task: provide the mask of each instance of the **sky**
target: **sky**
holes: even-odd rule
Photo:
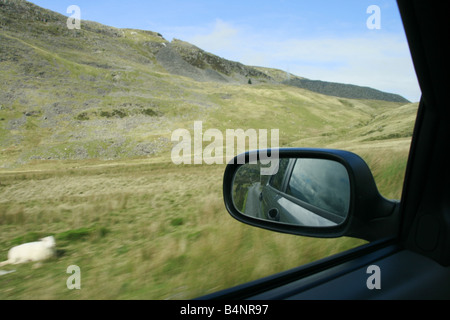
[[[189,42],[207,51],[229,60],[237,61],[247,65],[275,68],[309,79],[352,84],[371,87],[380,90],[401,95],[413,102],[419,101],[421,94],[396,2],[392,0],[307,0],[221,0],[166,0],[162,1],[150,0],[31,0],[35,4],[68,16],[67,8],[72,5],[80,7],[81,20],[89,20],[119,28],[131,28],[158,32],[170,41],[174,38]]]

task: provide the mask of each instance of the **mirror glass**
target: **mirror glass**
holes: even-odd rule
[[[235,206],[242,214],[256,218],[281,223],[312,227],[320,227],[335,226],[343,223],[349,212],[351,188],[348,171],[341,163],[332,160],[303,158],[299,159],[289,158],[278,159],[277,169],[273,170],[271,175],[261,174],[264,167],[260,162],[249,163],[241,166],[236,172],[233,183],[233,201]]]

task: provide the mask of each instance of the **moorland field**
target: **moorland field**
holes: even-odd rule
[[[182,127],[192,132],[195,121],[202,121],[204,130],[213,128],[224,132],[228,129],[279,129],[279,147],[311,147],[344,149],[357,153],[369,164],[381,193],[387,198],[400,199],[403,180],[418,105],[391,94],[358,89],[348,97],[350,87],[346,87],[345,96],[339,94],[340,86],[330,86],[336,90],[325,94],[297,85],[303,78],[279,70],[247,66],[220,58],[180,40],[168,41],[155,32],[107,27],[93,22],[83,22],[81,30],[67,30],[65,17],[23,1],[0,1],[0,261],[6,260],[8,251],[12,246],[50,235],[56,236],[57,257],[42,263],[2,267],[15,272],[0,277],[0,299],[189,299],[276,273],[361,245],[364,241],[350,238],[334,239],[318,239],[279,234],[244,225],[230,218],[223,204],[221,187],[225,164],[175,165],[170,153],[176,143],[170,138],[173,131]],[[69,265],[78,265],[81,271],[81,290],[68,290],[66,269]]]

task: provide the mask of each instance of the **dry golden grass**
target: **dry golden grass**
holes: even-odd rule
[[[362,244],[364,241],[349,238],[335,239],[318,239],[279,234],[244,225],[231,218],[224,208],[222,197],[222,181],[225,165],[173,165],[168,154],[163,154],[158,157],[109,161],[90,160],[76,161],[34,161],[16,168],[0,172],[0,260],[5,260],[9,248],[24,241],[30,241],[49,234],[56,235],[59,256],[35,268],[33,264],[14,266],[16,272],[0,277],[0,299],[188,299],[247,282],[317,260]],[[336,98],[304,94],[297,96],[297,91],[272,89],[261,86],[257,94],[268,96],[265,105],[250,101],[245,95],[248,89],[229,88],[234,102],[227,102],[229,108],[217,109],[204,119],[204,130],[217,127],[220,131],[227,127],[227,123],[219,124],[214,118],[233,118],[233,108],[245,104],[249,107],[248,118],[236,120],[231,128],[271,128],[270,123],[303,122],[303,130],[292,124],[280,129],[281,146],[306,147],[328,147],[350,150],[360,155],[368,162],[382,194],[388,198],[400,198],[410,141],[407,128],[412,126],[415,105],[391,109],[390,104],[376,109],[370,102],[350,101],[343,102]],[[81,290],[68,290],[66,268],[71,265],[78,265],[81,269]],[[284,106],[276,121],[267,116],[259,127],[258,112],[270,111],[276,105]],[[339,108],[350,117],[347,127],[341,127],[345,117],[333,117],[334,108]],[[331,107],[325,118],[311,109],[313,103],[320,103],[322,111]],[[406,137],[393,137],[395,127],[401,127]],[[301,97],[315,101],[297,105]]]
[[[37,161],[0,173],[0,260],[5,260],[9,248],[24,241],[30,241],[49,234],[56,235],[59,256],[35,268],[33,264],[14,266],[16,272],[0,277],[0,299],[188,299],[247,282],[317,260],[362,244],[364,241],[349,238],[333,239],[318,239],[279,234],[244,225],[231,218],[224,208],[222,197],[222,181],[225,165],[175,165],[169,161],[170,155],[164,154],[159,157],[110,161],[89,160],[77,161]],[[339,119],[321,118],[312,111],[308,105],[297,107],[292,104],[300,98],[291,98],[296,92],[279,92],[262,88],[261,95],[267,90],[271,100],[260,108],[268,111],[275,102],[285,101],[284,111],[279,123],[292,120],[308,123],[304,132],[295,132],[294,126],[281,129],[281,134],[299,138],[290,141],[288,146],[305,147],[330,147],[350,150],[360,155],[368,162],[382,194],[388,198],[400,198],[410,141],[410,137],[391,137],[395,126],[406,128],[414,113],[414,106],[393,109],[392,118],[383,117],[387,107],[376,110],[367,102],[352,101],[354,109],[365,108],[366,116],[357,122],[356,112],[346,129],[341,129]],[[81,269],[81,290],[68,290],[66,268],[71,265],[78,265]],[[247,129],[258,122],[255,102],[249,114],[250,123],[246,126],[239,119],[234,126]],[[331,105],[341,102],[334,98],[318,97],[305,95],[304,99],[315,99]],[[216,117],[232,117],[232,108],[217,110]],[[252,104],[233,91],[236,106],[242,103]],[[205,117],[204,130],[214,127],[214,119]]]
[[[30,76],[20,68],[21,63],[6,60],[2,80],[14,95],[10,102],[1,101],[0,150],[0,261],[6,259],[8,249],[17,244],[51,234],[56,236],[58,256],[42,265],[29,264],[4,267],[17,272],[0,277],[0,299],[177,299],[192,298],[279,272],[343,251],[363,243],[355,239],[314,239],[274,233],[244,225],[231,218],[224,208],[222,194],[223,165],[175,166],[164,148],[155,148],[156,155],[146,159],[131,159],[137,153],[126,153],[129,144],[154,141],[159,138],[169,139],[172,131],[179,128],[192,129],[193,121],[202,120],[205,129],[280,129],[280,147],[333,147],[355,151],[368,161],[382,193],[388,197],[399,199],[416,106],[377,101],[342,99],[287,86],[270,84],[238,85],[202,82],[169,74],[149,56],[143,60],[141,43],[160,40],[154,35],[134,30],[123,30],[123,38],[110,42],[101,35],[83,33],[81,38],[61,37],[56,41],[51,37],[20,37],[21,28],[0,34],[10,47],[24,54],[24,62],[38,66],[45,60],[49,64],[35,69],[45,73],[45,77]],[[101,117],[102,112],[124,111],[123,105],[158,111],[164,116],[116,119]],[[77,264],[81,269],[81,290],[68,290],[66,268]],[[11,127],[7,125],[23,118],[24,111],[40,111],[40,117],[27,117],[23,124]],[[67,120],[61,114],[54,117],[53,104],[66,103]],[[105,157],[100,152],[118,142],[123,146]],[[81,147],[90,155],[75,161],[73,151]],[[285,74],[271,70],[276,79]],[[60,159],[60,161],[33,161],[37,159]],[[118,159],[114,161],[100,161],[102,157]],[[36,29],[36,35],[47,33]]]
[[[224,166],[176,166],[170,163],[153,163],[129,164],[125,163],[108,166],[87,166],[75,170],[31,171],[13,175],[9,173],[0,175],[2,182],[0,208],[0,259],[5,260],[8,248],[22,240],[53,233],[57,240],[59,256],[37,268],[30,264],[15,266],[16,272],[0,278],[0,299],[180,299],[192,298],[279,272],[345,250],[363,242],[352,239],[322,240],[305,238],[273,233],[241,224],[230,217],[223,206],[221,185]],[[81,268],[81,290],[73,291],[67,289],[66,282],[69,275],[65,273],[67,267],[74,264]]]

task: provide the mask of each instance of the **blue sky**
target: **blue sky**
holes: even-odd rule
[[[402,95],[412,101],[419,101],[420,92],[395,0],[320,0],[314,1],[292,0],[230,0],[226,1],[208,0],[183,1],[179,0],[150,1],[138,0],[121,1],[109,0],[32,0],[36,5],[67,15],[67,8],[72,4],[80,7],[82,20],[90,20],[118,28],[134,28],[159,32],[169,41],[175,38],[190,42],[205,50],[225,58],[246,64],[277,68],[311,79],[356,84]],[[366,22],[374,12],[367,13],[367,8],[373,4],[380,8],[380,29],[368,29]]]

